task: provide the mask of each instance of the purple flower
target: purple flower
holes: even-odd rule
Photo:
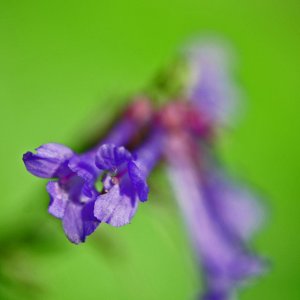
[[[210,300],[217,299],[229,299],[241,282],[250,277],[260,274],[264,268],[261,260],[246,249],[246,244],[260,217],[257,213],[259,209],[256,203],[252,204],[253,198],[249,197],[249,193],[234,185],[227,179],[215,173],[208,180],[205,172],[200,173],[199,161],[193,148],[198,146],[190,140],[190,136],[177,132],[176,135],[170,137],[166,155],[168,156],[170,177],[176,192],[177,199],[187,225],[190,237],[203,268],[207,292],[202,299]]]
[[[99,221],[104,222],[117,227],[128,224],[136,212],[139,201],[147,201],[149,190],[146,180],[149,173],[160,157],[161,149],[161,136],[155,133],[149,139],[144,145],[133,154],[124,148],[109,144],[102,145],[99,149],[96,158],[96,166],[106,174],[102,177],[103,187],[103,193],[99,195],[95,203],[94,214]]]
[[[97,194],[97,192],[93,185],[99,172],[92,160],[93,154],[89,153],[81,156],[75,154],[72,150],[65,146],[60,144],[50,143],[37,148],[35,153],[28,152],[23,155],[23,160],[28,171],[36,176],[44,178],[58,178],[58,181],[49,181],[47,184],[47,190],[50,196],[49,212],[57,218],[62,219],[63,227],[66,234],[70,241],[77,243],[84,241],[85,237],[91,233],[96,228],[99,223],[94,217],[90,207]]]
[[[232,115],[235,109],[238,90],[232,83],[229,76],[229,56],[223,45],[218,45],[218,43],[202,43],[190,48],[187,54],[191,75],[190,85],[187,90],[188,96],[191,100],[211,123],[224,125],[230,123],[232,119]]]
[[[77,154],[67,147],[59,144],[51,143],[42,146],[36,149],[37,153],[28,152],[23,155],[23,160],[28,171],[34,175],[43,178],[57,179],[59,180],[47,182],[47,190],[50,196],[49,213],[62,220],[64,231],[70,241],[77,244],[85,241],[86,236],[90,235],[101,222],[94,215],[94,205],[95,201],[100,194],[95,185],[98,178],[103,170],[98,168],[95,163],[98,146],[83,154]],[[111,132],[103,142],[118,145],[126,144],[138,131],[141,125],[145,123],[149,118],[149,104],[145,104],[145,100],[134,103],[129,109],[123,120],[113,128]]]

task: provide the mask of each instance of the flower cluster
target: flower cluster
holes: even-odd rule
[[[49,213],[62,221],[64,232],[70,241],[77,244],[83,242],[103,222],[118,227],[129,223],[135,214],[139,203],[147,200],[149,192],[147,179],[155,165],[162,160],[166,163],[179,207],[182,212],[189,234],[200,264],[204,271],[206,290],[202,298],[207,300],[222,299],[229,299],[241,282],[248,278],[261,273],[264,265],[261,259],[248,250],[247,243],[263,218],[262,210],[257,200],[245,187],[233,182],[217,162],[213,152],[218,128],[230,120],[235,91],[229,80],[224,57],[220,49],[205,46],[189,53],[188,60],[194,78],[177,100],[170,101],[162,107],[154,108],[149,100],[142,99],[133,102],[127,109],[119,122],[106,137],[93,148],[79,155],[64,145],[52,143],[43,145],[36,149],[36,153],[28,152],[24,154],[23,160],[28,171],[38,177],[51,179],[47,184],[47,190],[50,196]],[[137,134],[143,130],[143,138],[136,139]],[[134,147],[128,147],[134,141]]]
[[[95,231],[101,222],[105,222],[115,226],[121,226],[129,223],[137,208],[138,200],[145,201],[148,195],[148,187],[145,179],[154,163],[149,162],[149,170],[147,169],[148,157],[141,157],[137,158],[137,154],[132,154],[123,147],[137,134],[142,127],[147,125],[151,111],[150,103],[144,99],[133,103],[127,110],[122,120],[115,126],[107,137],[94,148],[83,154],[77,154],[64,145],[52,143],[43,145],[36,149],[36,153],[28,152],[23,155],[23,160],[28,171],[37,177],[53,179],[47,183],[47,190],[50,196],[49,213],[62,220],[64,231],[70,241],[77,244],[85,241],[86,237]],[[101,190],[97,189],[98,180],[102,181],[103,186]],[[143,152],[143,145],[138,151]]]

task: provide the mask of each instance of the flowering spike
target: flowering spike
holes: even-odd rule
[[[123,119],[113,128],[109,135],[94,148],[82,154],[77,154],[65,146],[57,144],[46,144],[38,148],[36,154],[29,152],[24,154],[23,159],[27,170],[34,175],[43,178],[54,178],[58,180],[48,182],[47,189],[50,196],[49,213],[62,221],[64,231],[69,240],[76,244],[83,242],[96,228],[102,222],[118,227],[128,224],[137,211],[139,202],[148,200],[149,189],[147,181],[150,172],[164,153],[169,163],[170,177],[174,185],[178,202],[188,227],[190,236],[204,271],[206,293],[202,296],[202,300],[229,300],[241,282],[262,272],[264,265],[261,259],[246,249],[247,243],[262,220],[262,210],[251,194],[245,189],[231,182],[217,167],[211,156],[215,133],[219,126],[227,123],[231,114],[236,91],[229,82],[227,63],[222,49],[211,45],[204,45],[189,52],[188,60],[195,76],[185,94],[190,101],[176,101],[167,104],[153,117],[150,103],[143,99],[134,103],[126,112]],[[160,98],[172,96],[183,97],[181,81],[174,80],[173,73],[177,79],[186,73],[175,71],[158,81]],[[147,131],[141,132],[147,134],[145,142],[133,152],[128,151],[125,147],[136,135],[141,126]],[[152,126],[145,129],[145,123]]]

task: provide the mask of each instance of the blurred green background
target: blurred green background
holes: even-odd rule
[[[104,225],[86,243],[79,246],[71,245],[64,236],[59,222],[46,213],[48,198],[44,189],[45,182],[26,173],[21,158],[23,153],[44,143],[54,141],[78,148],[85,131],[89,131],[91,119],[96,118],[105,124],[113,115],[114,110],[121,109],[126,100],[117,96],[130,94],[143,88],[160,68],[166,64],[188,40],[202,34],[210,34],[222,37],[232,44],[238,56],[239,66],[237,81],[245,91],[247,98],[247,111],[238,125],[221,144],[222,156],[229,168],[239,173],[266,195],[270,218],[268,225],[257,237],[255,245],[258,251],[272,260],[271,272],[240,293],[242,299],[300,299],[299,270],[300,257],[299,212],[299,167],[300,91],[299,87],[300,65],[300,2],[296,0],[210,1],[179,0],[125,1],[1,1],[0,5],[0,98],[1,158],[0,251],[0,299],[7,299],[122,299],[193,299],[201,284],[201,279],[197,272],[180,217],[163,171],[158,169],[151,179],[152,192],[149,203],[141,205],[131,225],[117,229]]]

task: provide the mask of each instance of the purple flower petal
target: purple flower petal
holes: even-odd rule
[[[135,214],[138,206],[138,201],[136,197],[130,197],[127,195],[123,195],[121,198],[112,215],[108,220],[107,223],[115,227],[125,226],[123,225],[129,224],[132,218]]]
[[[68,194],[64,189],[60,187],[59,183],[51,181],[47,183],[47,190],[50,196],[50,203],[48,209],[49,213],[51,214],[57,218],[61,219],[63,216],[69,199],[69,195]]]
[[[129,151],[128,151],[123,147],[118,147],[112,144],[105,144],[101,146],[100,146],[97,153],[96,160],[96,165],[99,169],[113,172],[117,171],[115,170],[124,163],[129,161],[132,157],[132,156]]]
[[[82,210],[81,217],[83,221],[84,229],[84,235],[87,236],[93,233],[100,223],[100,221],[95,218],[94,213],[94,209],[95,201],[90,201],[83,206]]]
[[[204,295],[201,299],[204,300],[228,300],[232,298],[230,297],[229,297],[227,293],[222,291],[212,291]]]
[[[113,226],[118,227],[128,224],[134,215],[136,211],[138,202],[134,194],[130,193],[130,190],[123,192],[119,185],[115,185],[105,194],[99,196],[95,203],[94,214],[97,219],[107,223]]]
[[[75,173],[79,176],[83,178],[86,182],[92,182],[97,179],[97,178],[99,174],[99,169],[96,167],[95,162],[95,155],[89,154],[85,154],[87,155],[74,155],[70,160],[68,164],[69,168]]]
[[[94,204],[92,201],[88,203],[84,204],[77,204],[70,201],[67,205],[63,218],[63,225],[64,231],[69,240],[73,243],[78,244],[85,241],[86,237],[92,233],[97,227],[101,223],[97,220],[96,220],[93,214]]]
[[[74,203],[70,201],[67,206],[62,220],[63,221],[63,225],[64,231],[69,240],[73,243],[78,244],[82,242],[84,242],[85,238],[83,224],[81,216],[82,206]]]
[[[118,185],[114,185],[108,192],[104,194],[99,196],[95,202],[94,212],[94,216],[100,221],[102,222],[106,222],[110,218],[114,211],[117,205],[120,200],[120,190]]]
[[[143,168],[139,167],[139,163],[134,161],[130,161],[128,165],[128,170],[129,176],[133,184],[138,195],[140,201],[146,201],[148,197],[149,192],[149,188],[146,181],[147,175],[143,170]]]
[[[27,170],[34,175],[39,177],[46,178],[51,178],[60,177],[66,175],[69,171],[67,164],[69,159],[73,156],[74,152],[67,147],[61,144],[49,143],[50,144],[45,144],[40,147],[36,149],[37,153],[28,152],[23,155],[23,160],[25,164]]]
[[[210,201],[213,208],[219,219],[230,232],[238,238],[245,241],[249,240],[255,231],[257,231],[262,224],[264,219],[264,211],[262,205],[259,203],[257,198],[247,189],[232,182],[221,173],[223,172],[213,172],[215,173],[207,176],[208,180],[207,192],[210,194]]]

